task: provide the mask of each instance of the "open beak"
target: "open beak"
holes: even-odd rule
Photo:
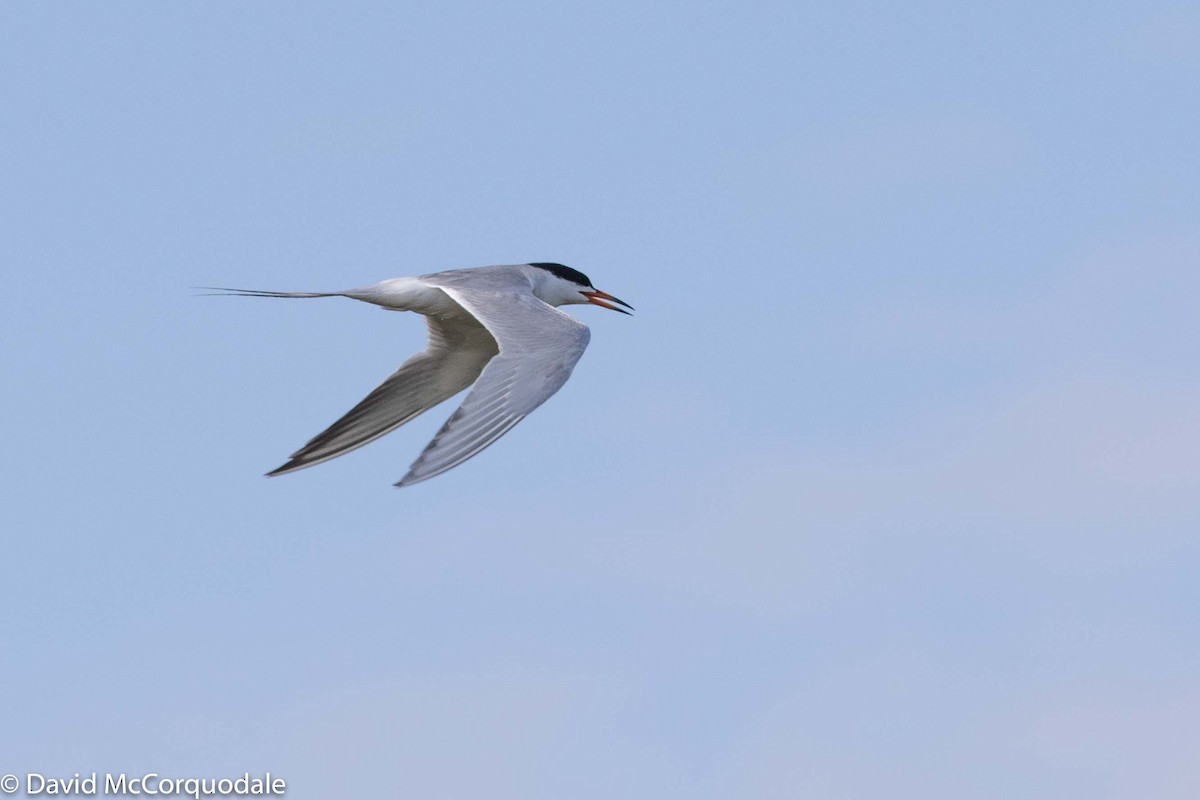
[[[630,313],[605,301],[610,301],[631,310],[634,310],[632,306],[609,294],[601,291],[584,291],[580,293],[587,298],[587,302],[608,309],[620,312],[628,315]]]

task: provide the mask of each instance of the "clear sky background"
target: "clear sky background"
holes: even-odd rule
[[[527,3],[95,3],[6,3],[0,13],[0,340],[2,344],[0,773],[155,772],[181,776],[280,774],[291,798],[1195,798],[1200,792],[1200,312],[1200,16],[1193,3]],[[454,406],[442,407],[355,454],[282,479],[262,478],[424,344],[423,320],[341,300],[293,302],[194,297],[193,285],[323,291],[449,268],[536,260],[569,263],[639,309],[632,319],[587,306],[573,311],[593,329],[591,346],[563,391],[485,454],[425,485],[391,488]]]

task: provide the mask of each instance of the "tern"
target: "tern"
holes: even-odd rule
[[[281,298],[345,297],[398,311],[413,311],[425,316],[429,336],[426,349],[412,356],[356,406],[290,456],[286,463],[266,475],[279,476],[321,463],[368,444],[466,388],[472,389],[396,485],[400,488],[427,480],[465,462],[499,439],[562,387],[589,343],[590,329],[556,307],[586,303],[628,314],[632,306],[596,288],[585,274],[561,264],[539,262],[452,270],[413,277],[394,278],[363,288],[332,292],[283,292],[209,287],[220,295]]]

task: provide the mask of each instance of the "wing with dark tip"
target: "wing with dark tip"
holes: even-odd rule
[[[454,286],[444,285],[439,287],[481,323],[495,339],[500,351],[483,369],[470,393],[421,454],[397,486],[406,486],[431,478],[464,462],[493,443],[556,392],[567,380],[589,341],[590,333],[586,326],[529,294],[486,292]]]
[[[287,463],[267,474],[275,477],[332,459],[375,440],[471,385],[498,351],[496,341],[490,333],[469,314],[461,314],[450,318],[426,317],[429,336],[428,348],[408,359],[401,367],[346,414],[292,455]]]

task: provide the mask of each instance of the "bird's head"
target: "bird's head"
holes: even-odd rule
[[[575,269],[556,263],[537,262],[528,265],[535,268],[533,293],[546,303],[554,306],[589,303],[622,313],[630,314],[617,305],[633,310],[628,304],[611,295],[595,289],[588,277]]]

